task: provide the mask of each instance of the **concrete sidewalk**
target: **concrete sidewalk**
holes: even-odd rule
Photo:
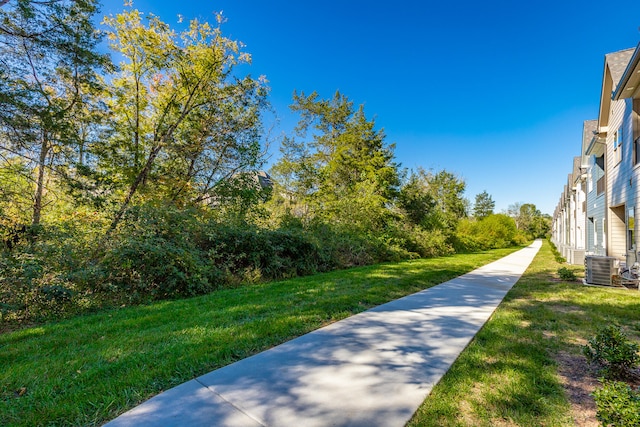
[[[402,427],[407,422],[432,389],[490,316],[508,291],[517,281],[538,252],[542,242],[537,241],[530,246],[506,257],[450,281],[361,313],[195,379],[162,393],[108,423],[109,427],[134,426],[286,426],[367,426]]]

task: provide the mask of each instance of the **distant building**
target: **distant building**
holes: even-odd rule
[[[582,161],[584,170],[586,174],[586,254],[591,255],[606,255],[605,225],[605,204],[606,200],[605,189],[604,157],[605,143],[597,131],[597,120],[584,121],[583,128]]]

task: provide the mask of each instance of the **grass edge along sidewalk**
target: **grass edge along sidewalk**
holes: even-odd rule
[[[548,242],[545,243],[529,268],[507,295],[499,307],[423,403],[407,426],[510,426],[551,425],[555,426],[598,425],[595,418],[595,404],[590,394],[598,384],[597,373],[587,364],[581,348],[603,326],[613,324],[621,325],[631,340],[640,342],[640,293],[636,290],[583,286],[580,281],[569,282],[560,280],[556,274],[559,267],[571,268],[578,276],[583,275],[583,267],[557,264]]]
[[[320,327],[375,306],[441,283],[514,252],[520,248],[372,266],[225,290],[201,297],[122,309],[25,329],[0,335],[0,425],[14,426],[57,425],[99,425],[158,393],[210,371],[264,350]]]

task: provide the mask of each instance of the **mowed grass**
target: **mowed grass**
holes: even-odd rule
[[[640,341],[640,292],[633,290],[585,286],[577,282],[560,282],[556,273],[560,265],[555,260],[548,243],[544,242],[542,249],[521,279],[508,294],[500,306],[417,411],[408,426],[575,426],[570,405],[560,379],[558,360],[581,360],[583,347],[604,325],[615,324],[621,325],[631,340]],[[576,273],[583,277],[584,267],[570,266]]]
[[[202,297],[117,310],[21,330],[0,335],[0,426],[74,425],[100,425],[154,395],[193,378],[369,308],[441,283],[513,252],[509,249],[488,252],[364,267],[301,278],[224,290]]]

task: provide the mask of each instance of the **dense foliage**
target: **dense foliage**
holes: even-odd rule
[[[217,15],[215,25],[195,20],[178,32],[155,16],[147,16],[129,6],[120,14],[103,18],[104,32],[94,27],[98,6],[97,0],[57,0],[42,2],[19,0],[0,5],[0,238],[0,312],[2,321],[36,320],[112,306],[207,293],[224,287],[384,261],[426,257],[509,246],[545,233],[534,205],[523,205],[516,215],[493,214],[494,203],[486,191],[476,198],[475,218],[469,219],[470,204],[464,196],[465,182],[449,171],[405,171],[394,159],[394,147],[363,109],[339,92],[325,100],[318,94],[294,93],[291,109],[301,118],[293,134],[282,137],[280,158],[268,175],[261,171],[265,161],[265,115],[270,112],[266,78],[240,74],[252,59],[240,43],[223,35],[224,16]],[[103,36],[120,63],[116,65],[96,50]]]
[[[620,427],[640,427],[640,390],[633,390],[627,383],[620,381],[610,381],[606,380],[601,388],[599,388],[593,393],[597,409],[597,419],[601,422],[603,426]]]
[[[587,361],[598,366],[602,375],[610,379],[622,379],[628,376],[630,371],[636,367],[640,362],[640,347],[637,343],[630,341],[620,327],[614,325],[610,325],[603,328],[592,338],[588,340],[588,344],[583,349]]]

